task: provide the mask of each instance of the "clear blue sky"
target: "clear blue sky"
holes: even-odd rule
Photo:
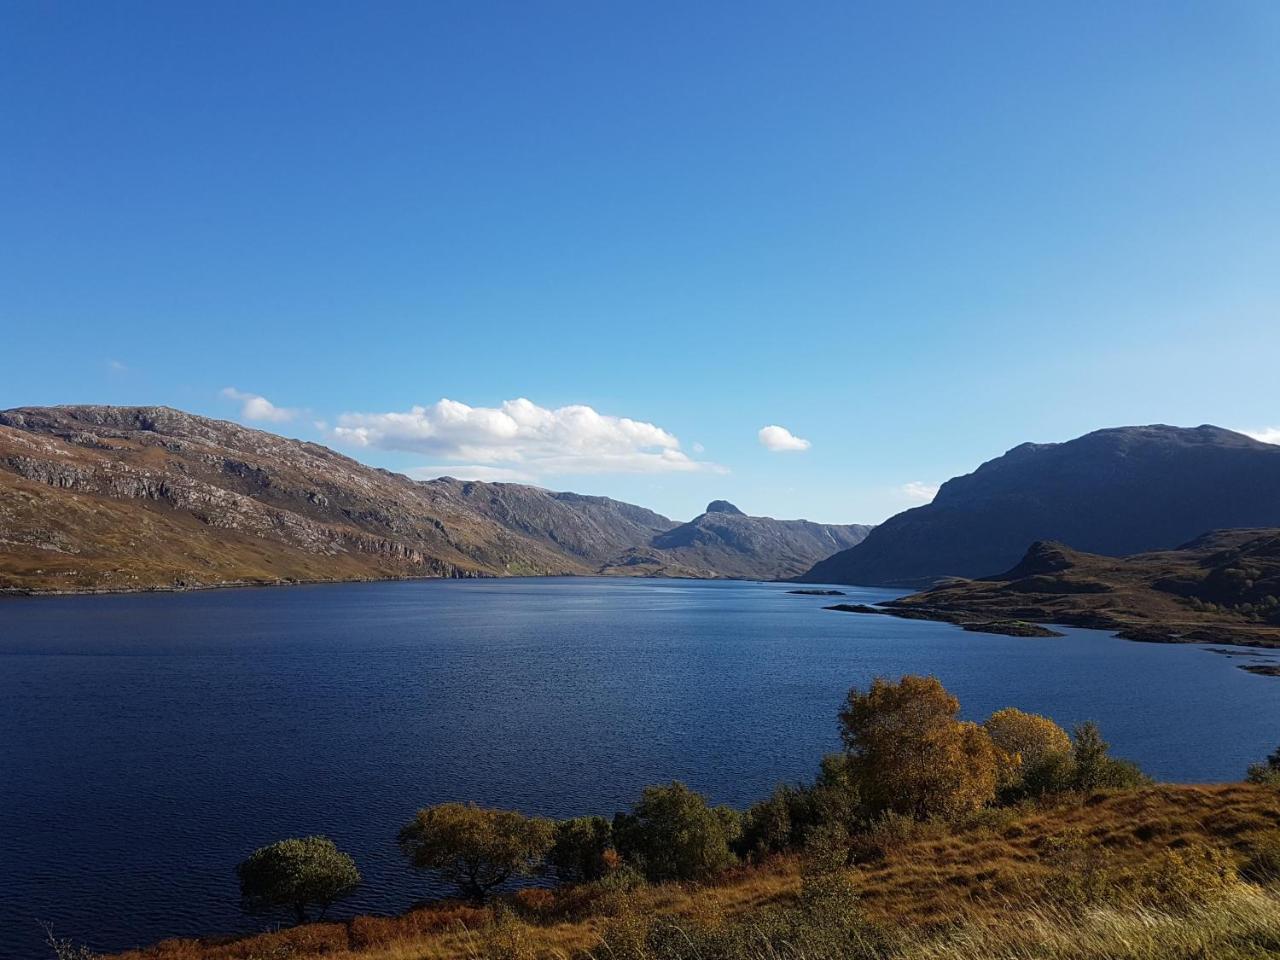
[[[1280,11],[1276,2],[1040,3],[336,3],[7,2],[0,16],[0,406],[81,402],[167,404],[325,442],[366,461],[398,469],[527,477],[548,486],[619,496],[685,519],[719,496],[755,513],[833,521],[878,521],[926,495],[919,491],[1025,440],[1062,440],[1098,427],[1138,422],[1209,423],[1256,431],[1280,427]],[[808,449],[768,450],[757,432],[774,424],[809,442]]]

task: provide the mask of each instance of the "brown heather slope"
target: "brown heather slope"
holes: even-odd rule
[[[324,447],[162,407],[67,406],[0,411],[0,592],[71,592],[190,588],[231,584],[420,577],[623,574],[779,579],[847,543],[844,526],[802,541],[799,550],[774,551],[777,538],[741,539],[708,563],[688,564],[675,551],[650,546],[678,524],[644,508],[605,498],[559,493],[525,485],[466,482],[446,478],[424,482],[364,465]],[[621,561],[638,548],[658,555],[656,565]],[[820,525],[751,518],[762,529]]]
[[[1015,941],[1023,930],[1029,941],[1001,957],[1057,957],[1039,949],[1046,915],[1055,913],[1063,881],[1078,882],[1071,869],[1053,858],[1062,838],[1073,838],[1116,874],[1158,867],[1167,852],[1217,846],[1241,863],[1280,831],[1280,793],[1273,788],[1232,784],[1210,786],[1158,786],[1125,792],[1101,793],[1055,806],[1006,811],[957,827],[929,826],[851,871],[865,917],[905,943],[892,957],[967,957],[971,954],[929,949],[928,937],[956,929],[992,932]],[[274,933],[218,940],[173,940],[119,955],[118,960],[252,960],[269,957],[324,957],[340,960],[448,960],[486,956],[565,958],[586,953],[609,957],[599,938],[620,917],[668,918],[678,922],[751,916],[770,906],[794,903],[802,885],[800,860],[787,857],[729,871],[718,880],[702,886],[673,884],[645,887],[623,898],[576,887],[505,899],[517,917],[493,928],[495,910],[447,903],[423,907],[397,918],[359,917],[349,921],[311,924]],[[1277,909],[1277,900],[1254,899],[1248,905]],[[1149,914],[1138,921],[1150,927],[1158,918]]]
[[[1007,633],[1020,622],[1043,623],[1116,630],[1125,638],[1164,642],[1208,642],[1280,647],[1280,529],[1214,531],[1176,549],[1116,558],[1083,553],[1053,542],[1034,543],[1019,564],[1001,575],[975,580],[952,580],[876,608],[836,605],[837,609],[946,621],[977,630]]]

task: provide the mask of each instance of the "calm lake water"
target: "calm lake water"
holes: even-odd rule
[[[962,700],[964,716],[977,720],[1008,704],[1050,715],[1064,726],[1095,718],[1116,750],[1160,778],[1185,782],[1236,779],[1280,742],[1280,681],[1237,669],[1268,654],[1227,657],[1196,647],[1147,645],[1079,629],[1058,640],[983,636],[944,625],[824,611],[828,598],[789,595],[780,584],[590,579],[545,579],[359,584],[184,594],[0,600],[0,958],[43,957],[38,920],[101,949],[121,949],[167,936],[253,929],[239,911],[233,866],[257,846],[286,836],[325,833],[356,857],[366,882],[342,912],[393,912],[439,890],[399,860],[396,830],[420,805],[460,798],[546,815],[609,814],[631,803],[645,784],[681,778],[718,801],[745,807],[781,780],[805,779],[838,743],[834,717],[844,691],[879,674],[934,673]],[[846,587],[852,599],[873,602],[894,593]]]

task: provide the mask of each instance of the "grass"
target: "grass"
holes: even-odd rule
[[[587,887],[524,891],[485,909],[444,902],[392,918],[364,917],[221,941],[172,940],[118,956],[120,960],[289,960],[314,957],[342,960],[533,960],[548,958],[615,960],[876,960],[1174,960],[1249,960],[1280,955],[1280,895],[1275,887],[1242,882],[1235,869],[1280,836],[1280,790],[1236,783],[1211,786],[1159,786],[1121,793],[1104,793],[1048,807],[988,811],[960,825],[921,825],[839,879],[857,895],[815,900],[800,857],[790,856],[732,869],[708,885],[664,884],[622,893]]]

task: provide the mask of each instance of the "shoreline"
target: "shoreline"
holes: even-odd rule
[[[118,596],[191,593],[230,589],[248,589],[326,585],[442,581],[495,580],[535,580],[564,578],[621,581],[676,580],[695,582],[718,582],[791,584],[796,581],[733,577],[653,576],[627,576],[596,573],[569,573],[504,575],[484,572],[476,572],[465,576],[446,576],[416,575],[372,577],[314,578],[288,578],[272,581],[224,581],[213,583],[127,587],[87,587],[79,589],[48,589],[17,587],[0,587],[0,600],[92,596]]]
[[[1112,632],[1117,638],[1138,642],[1173,644],[1215,644],[1271,650],[1280,649],[1280,639],[1270,634],[1259,636],[1247,626],[1204,624],[1181,631],[1173,625],[1153,621],[1126,622],[1091,614],[1073,614],[1037,615],[1022,609],[1018,617],[994,617],[973,611],[932,608],[922,605],[894,606],[895,600],[882,605],[854,604],[833,604],[823,609],[847,613],[891,616],[903,619],[948,623],[970,632],[1029,637],[1060,637],[1065,636],[1051,628],[1057,626]]]

